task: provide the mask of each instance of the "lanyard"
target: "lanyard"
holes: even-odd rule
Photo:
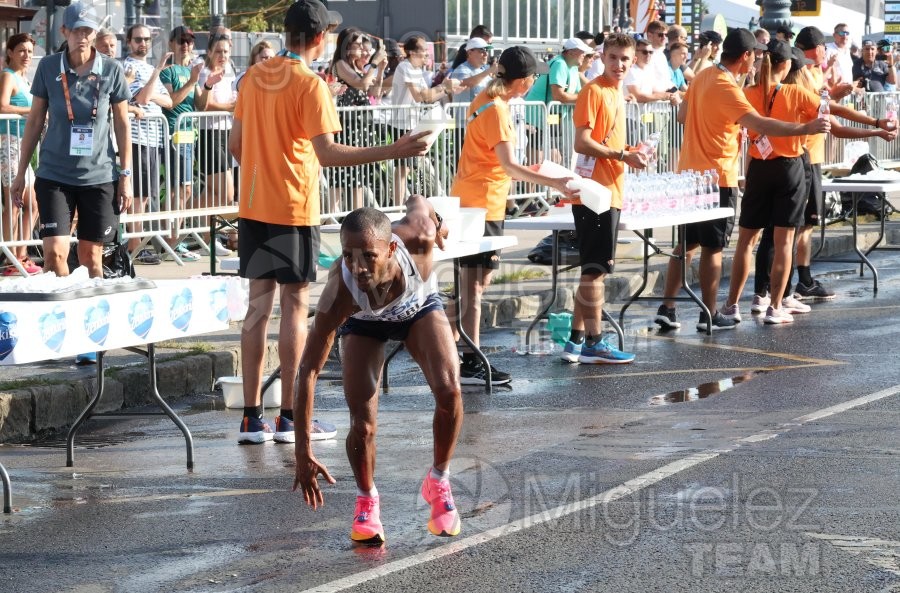
[[[94,77],[95,83],[94,88],[94,95],[91,113],[92,122],[95,121],[98,111],[101,79],[98,75],[94,73],[94,68],[99,69],[102,73],[102,59],[100,53],[95,51],[95,62],[88,76],[89,80]],[[65,52],[60,52],[60,66],[61,72],[60,79],[62,84],[66,105],[69,122],[74,124],[75,120],[71,100],[64,60]]]
[[[775,98],[782,85],[779,83],[775,88],[773,92],[770,100],[768,106],[768,108],[765,114],[768,118],[774,105]]]
[[[303,62],[305,64],[304,58],[293,52],[287,49],[283,49],[278,55],[279,55]]]
[[[736,78],[732,72],[725,67],[720,63],[719,63],[715,65],[722,71],[728,74],[730,79],[736,84],[734,85],[739,85]]]

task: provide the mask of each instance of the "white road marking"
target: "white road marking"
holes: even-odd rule
[[[541,512],[474,535],[454,540],[446,545],[397,560],[308,589],[310,593],[332,593],[342,591],[426,563],[462,552],[469,548],[548,522],[603,504],[612,502],[637,492],[676,474],[733,451],[744,445],[773,439],[807,423],[823,419],[900,393],[900,384],[892,387],[802,416],[782,424],[777,429],[764,431],[738,440],[731,446],[693,454],[636,477],[610,489],[589,498]]]

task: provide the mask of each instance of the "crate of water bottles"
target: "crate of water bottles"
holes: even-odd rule
[[[696,211],[713,209],[719,207],[718,173],[714,170],[700,172],[690,170],[679,173],[631,174],[626,175],[624,188],[622,217],[633,220],[645,217],[657,217],[672,214],[684,214]]]

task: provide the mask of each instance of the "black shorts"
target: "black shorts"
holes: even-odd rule
[[[795,228],[802,223],[807,197],[806,177],[801,157],[779,157],[768,160],[751,159],[746,176],[746,189],[742,198],[739,226],[748,229],[762,229],[771,224],[775,226]]]
[[[232,168],[232,158],[228,150],[228,138],[230,131],[226,130],[207,129],[200,132],[198,147],[199,170],[201,173],[208,174],[220,173]]]
[[[63,236],[69,236],[71,232],[71,223],[77,211],[78,217],[77,237],[82,240],[99,243],[112,242],[117,235],[119,218],[117,191],[117,181],[95,185],[79,186],[64,184],[38,177],[34,184],[40,219],[40,238]]]
[[[279,225],[241,218],[238,224],[240,238],[239,247],[239,275],[244,278],[253,279],[274,279],[280,284],[315,282],[317,275],[317,265],[320,242],[319,226],[301,226]]]
[[[350,317],[337,329],[337,336],[356,335],[372,338],[385,342],[389,340],[398,341],[405,341],[411,328],[418,320],[435,311],[444,312],[443,304],[437,293],[428,297],[423,305],[415,315],[406,321],[398,322],[371,320],[361,320]]]
[[[491,270],[495,270],[499,268],[500,262],[500,250],[493,250],[459,258],[459,266],[467,268],[485,268]],[[504,221],[486,221],[485,224],[484,236],[503,236]]]
[[[709,248],[723,248],[727,246],[734,226],[734,216],[730,217],[686,225],[685,237],[687,245],[698,245]],[[738,190],[734,187],[720,187],[720,207],[728,207],[735,208]]]
[[[135,198],[144,197],[151,197],[151,202],[159,200],[159,170],[160,148],[136,144],[132,143],[132,161],[133,165],[132,178],[133,194]],[[150,211],[157,211],[159,208],[151,208]]]
[[[804,213],[804,224],[807,226],[818,226],[824,215],[824,197],[822,187],[822,181],[821,164],[809,164],[808,155],[805,164],[806,164],[807,194],[807,201]]]
[[[614,264],[616,251],[620,210],[613,207],[600,215],[584,205],[572,205],[572,212],[577,236],[582,274],[611,274],[614,270]]]

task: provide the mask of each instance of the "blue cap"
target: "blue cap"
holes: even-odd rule
[[[86,2],[78,1],[66,6],[63,19],[63,24],[68,30],[72,30],[83,27],[88,27],[95,31],[100,28],[98,15],[92,5]]]

